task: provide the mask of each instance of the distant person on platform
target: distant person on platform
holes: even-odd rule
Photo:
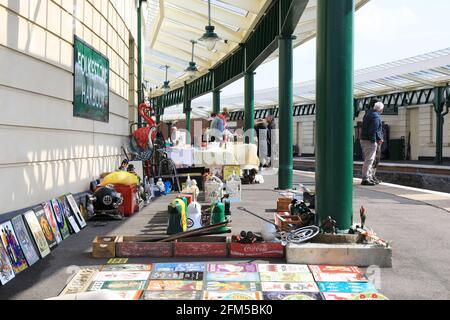
[[[384,104],[381,102],[376,102],[372,108],[366,112],[363,121],[361,137],[361,144],[364,160],[362,171],[363,180],[362,181],[362,185],[369,186],[373,186],[379,184],[379,182],[375,180],[373,166],[376,157],[378,146],[381,146],[384,142],[383,138],[381,114],[384,112]]]
[[[383,182],[377,177],[377,173],[379,165],[381,161],[382,151],[382,144],[378,144],[375,159],[372,168],[372,175],[373,181],[377,184],[379,184]],[[373,109],[374,105],[379,102],[383,102],[375,97],[370,103],[370,109]],[[382,137],[385,137],[384,132],[384,127],[382,130]]]
[[[171,129],[170,140],[172,144],[172,145],[176,145],[177,140],[178,138],[177,134],[178,132],[178,128],[174,125],[172,125]]]
[[[129,165],[129,161],[126,159],[124,159],[121,164],[121,165],[118,170],[123,171],[127,171],[127,169]]]
[[[215,113],[212,113],[211,115],[210,136],[211,142],[221,142],[223,138],[223,134],[225,130],[225,124],[224,120],[220,116]]]
[[[256,123],[255,127],[254,127],[256,135],[257,141],[257,154],[259,158],[260,162],[260,169],[262,169],[262,167],[268,167],[268,160],[267,162],[268,154],[268,145],[269,147],[268,138],[268,123],[266,119],[262,119]]]

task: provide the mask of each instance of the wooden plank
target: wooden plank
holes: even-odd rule
[[[144,242],[144,240],[148,240],[148,237],[120,237],[119,241],[116,244],[116,251],[115,253],[116,257],[173,257],[173,243],[155,242]]]
[[[178,242],[174,244],[174,256],[177,257],[227,257],[228,254],[227,249],[227,242],[221,243],[207,242],[203,243],[199,242]]]
[[[176,234],[159,241],[157,242],[167,242],[175,240],[189,237],[198,235],[208,231],[211,231],[227,225],[229,223],[231,223],[231,221],[226,221],[228,222],[225,222],[200,228],[195,230],[185,232]]]

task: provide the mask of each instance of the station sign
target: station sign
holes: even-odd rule
[[[75,35],[74,40],[74,91],[73,116],[104,122],[109,122],[109,59],[77,37]]]

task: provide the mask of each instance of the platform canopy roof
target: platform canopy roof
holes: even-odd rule
[[[450,48],[449,48],[425,54],[356,71],[355,76],[354,94],[356,98],[385,95],[391,93],[418,90],[424,88],[431,88],[441,86],[447,86],[450,82]],[[315,90],[315,80],[306,82],[294,84],[294,101],[295,105],[314,104],[316,99]],[[262,108],[273,107],[278,105],[278,88],[271,88],[262,90],[255,91],[255,109]],[[206,118],[212,109],[212,103],[211,99],[201,99],[201,98],[192,102],[192,118]],[[221,108],[226,107],[230,111],[234,111],[243,110],[243,104],[244,98],[243,94],[221,97]],[[178,105],[165,109],[164,120],[168,120],[183,119],[182,107]]]
[[[205,27],[208,23],[208,0],[147,0],[145,43],[144,79],[152,89],[154,95],[162,94],[160,89],[165,79],[165,65],[169,66],[168,74],[171,90],[181,86],[188,80],[185,70],[191,60],[192,40],[199,40],[205,31]],[[208,51],[204,44],[198,42],[195,47],[195,61],[199,70],[196,79],[202,76],[232,53],[241,43],[245,43],[270,6],[275,1],[269,0],[211,0],[211,22],[215,27],[215,31],[222,40],[218,43],[213,51]],[[293,45],[297,47],[315,36],[316,28],[317,0],[309,0],[300,20],[294,30],[295,39]],[[356,0],[357,10],[370,0]],[[275,50],[266,60],[266,62],[277,57],[279,50]]]

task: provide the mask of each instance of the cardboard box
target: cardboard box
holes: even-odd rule
[[[152,237],[138,236],[119,236],[116,244],[115,253],[116,257],[126,257],[130,258],[135,257],[173,257],[173,242],[143,242],[146,240],[152,239]]]
[[[92,257],[97,258],[114,258],[115,256],[117,236],[97,236],[92,243]]]

